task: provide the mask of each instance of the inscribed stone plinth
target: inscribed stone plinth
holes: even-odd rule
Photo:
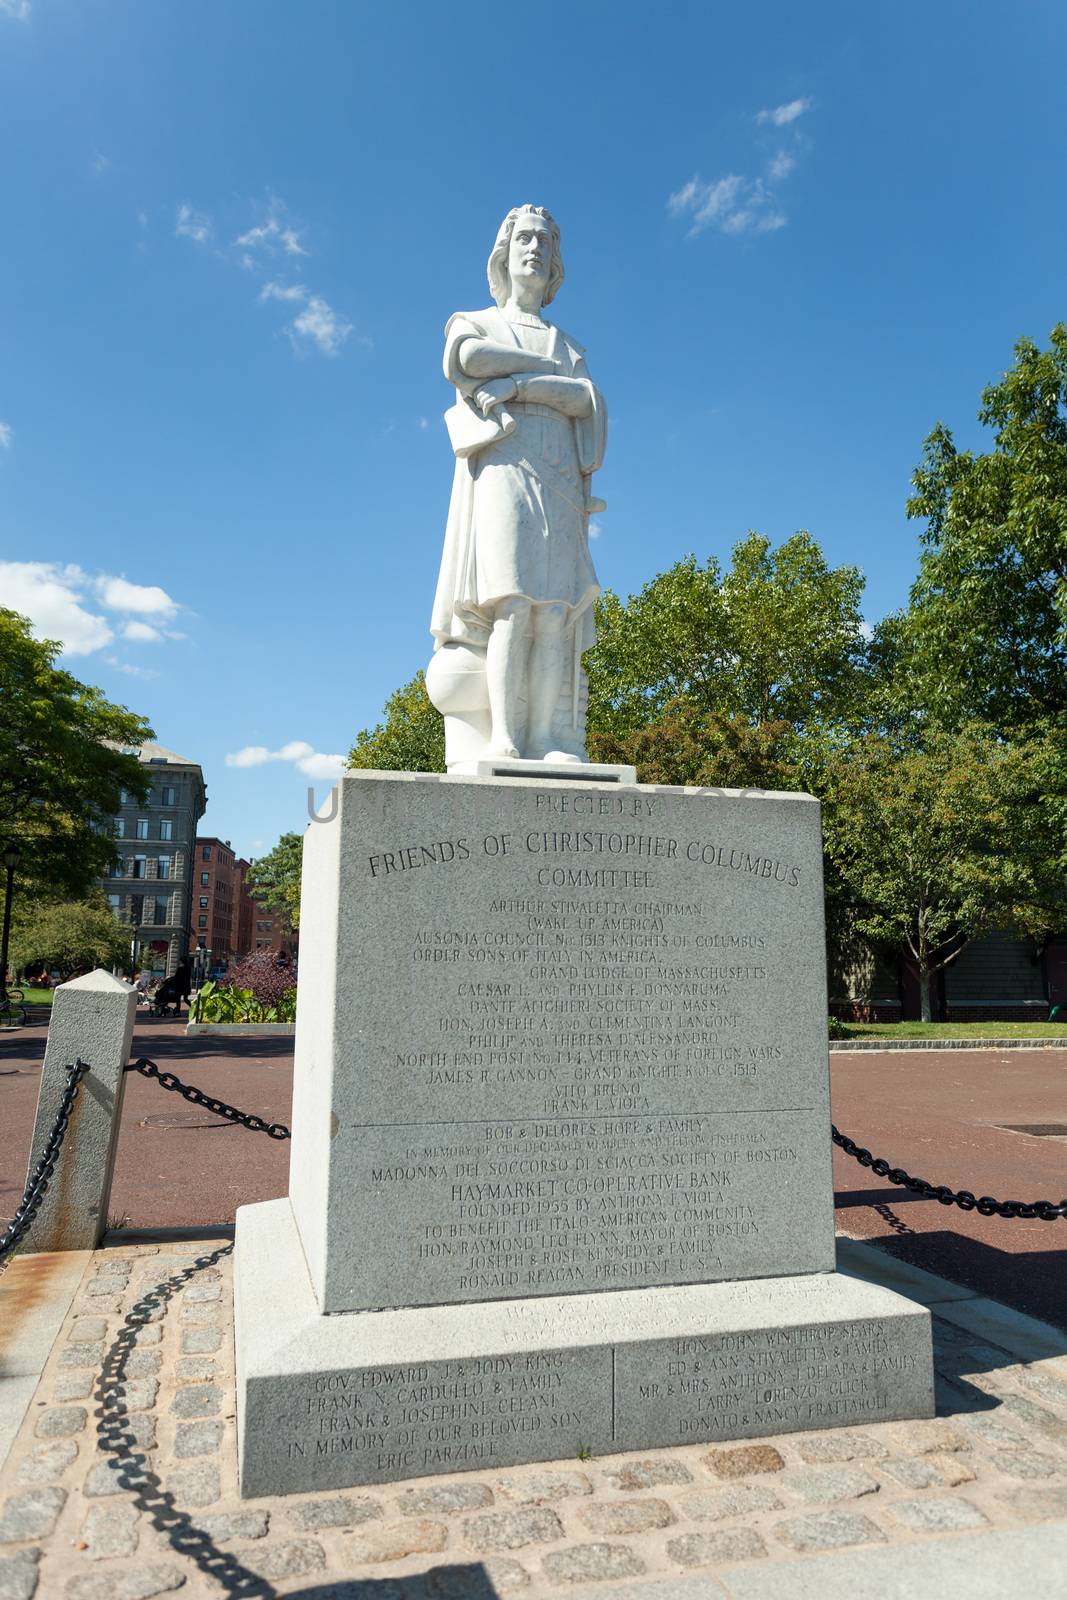
[[[360,773],[342,779],[336,820],[309,827],[305,851],[290,1194],[317,1302],[325,1313],[832,1271],[833,1255],[821,850],[818,806],[810,797],[530,780]]]

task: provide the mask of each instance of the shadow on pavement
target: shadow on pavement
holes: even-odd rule
[[[1040,1320],[1067,1334],[1067,1218],[1045,1224],[1051,1242],[1062,1240],[1059,1248],[1026,1252],[1001,1250],[971,1237],[948,1230],[923,1233],[895,1233],[893,1237],[865,1241],[910,1264],[946,1278]],[[1007,1230],[1018,1224],[1006,1220],[1003,1225]],[[1067,1337],[1060,1353],[1067,1354]]]
[[[478,1562],[438,1567],[424,1574],[395,1579],[360,1579],[328,1581],[312,1587],[287,1591],[286,1600],[501,1600],[500,1592],[491,1580],[483,1564]]]

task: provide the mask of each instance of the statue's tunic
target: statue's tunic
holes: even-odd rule
[[[495,309],[453,315],[446,327],[444,371],[457,390],[457,403],[446,419],[458,459],[431,628],[438,645],[451,641],[485,644],[496,604],[511,596],[536,602],[567,605],[579,652],[593,643],[592,604],[600,590],[588,549],[589,482],[603,455],[607,419],[602,398],[589,380],[581,348],[554,326],[521,314],[514,320]],[[585,380],[591,397],[591,416],[575,420],[545,405],[511,400],[484,419],[473,398],[481,385],[459,366],[459,346],[468,338],[485,338],[556,358],[560,375]]]

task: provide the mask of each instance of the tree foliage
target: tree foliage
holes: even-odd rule
[[[905,678],[909,692],[935,721],[955,727],[974,717],[989,722],[1005,737],[1050,719],[1067,726],[1067,324],[1055,327],[1047,351],[1025,338],[1016,345],[1014,366],[983,393],[978,419],[993,432],[992,448],[983,453],[957,450],[951,431],[940,423],[927,438],[908,508],[909,516],[926,519],[919,575],[912,593]]]
[[[130,932],[118,923],[102,892],[96,889],[80,901],[37,901],[30,910],[13,918],[9,958],[15,970],[34,969],[43,965],[57,969],[66,977],[84,970],[128,965],[130,956]]]
[[[363,729],[357,735],[347,763],[351,769],[402,770],[416,772],[445,772],[444,724],[441,715],[431,703],[427,694],[424,673],[420,670],[413,678],[390,696],[384,708],[384,720],[371,729]]]
[[[803,785],[799,760],[799,742],[791,723],[781,720],[753,724],[744,716],[730,717],[720,712],[704,710],[685,697],[670,701],[656,719],[630,732],[593,734],[588,742],[592,760],[635,765],[639,782],[685,786],[745,789],[795,790]]]
[[[827,768],[824,819],[826,845],[856,930],[877,944],[908,951],[918,970],[924,1019],[930,1016],[929,986],[932,975],[952,963],[973,940],[994,930],[1013,931],[1040,940],[1067,921],[1063,876],[1047,846],[1041,776],[1031,749],[1016,750],[995,740],[985,728],[973,726],[956,733],[930,730],[923,749],[903,749],[883,737],[867,734]]]
[[[279,917],[288,928],[294,931],[299,928],[302,857],[303,840],[300,834],[291,832],[282,835],[277,845],[267,854],[251,863],[246,881],[253,897]]]
[[[95,878],[103,876],[116,858],[110,821],[119,809],[121,788],[140,798],[148,795],[149,777],[135,754],[126,753],[152,737],[152,730],[142,717],[108,701],[100,689],[85,684],[54,665],[61,647],[57,642],[34,640],[28,619],[0,607],[0,816],[4,843],[14,839],[23,850],[18,882],[46,893],[60,892],[73,899],[83,894]]]
[[[856,567],[829,568],[815,540],[801,531],[774,550],[767,538],[752,532],[734,547],[731,568],[725,572],[713,557],[700,566],[692,554],[652,580],[626,602],[607,590],[597,607],[597,643],[585,658],[590,678],[589,728],[594,733],[625,735],[655,720],[670,702],[684,697],[702,712],[742,718],[755,727],[781,720],[797,728],[850,715],[862,682],[864,646],[860,608],[863,580]]]

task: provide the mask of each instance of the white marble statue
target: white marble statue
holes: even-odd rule
[[[583,348],[542,315],[564,278],[557,224],[544,208],[525,205],[508,212],[487,265],[495,307],[452,315],[447,324],[443,370],[456,389],[456,402],[445,415],[457,465],[432,618],[435,652],[426,676],[429,696],[445,717],[448,770],[469,771],[478,759],[510,758],[584,761],[586,684],[580,657],[594,640],[592,607],[599,590],[588,546],[588,518],[604,505],[590,494],[591,475],[601,464],[607,435],[604,401],[588,377]]]

